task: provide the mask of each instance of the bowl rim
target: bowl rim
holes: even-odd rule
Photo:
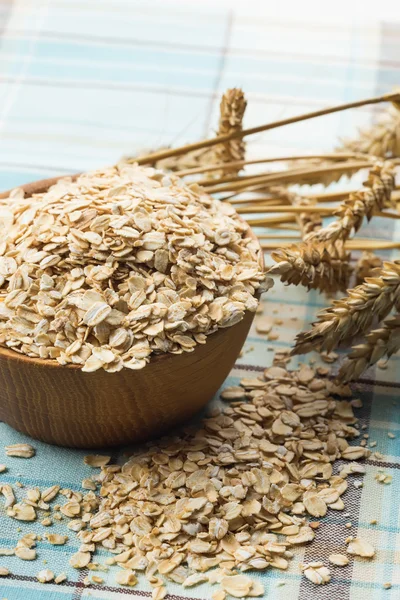
[[[0,358],[6,358],[12,360],[16,360],[27,364],[57,368],[68,368],[82,372],[81,365],[73,364],[62,365],[54,359],[43,359],[39,357],[32,357],[24,354],[12,349],[0,345]],[[76,173],[70,175],[66,174],[26,183],[16,187],[23,189],[28,198],[37,193],[42,193],[47,190],[61,179],[68,178],[76,179],[81,173]],[[259,247],[259,252],[258,261],[261,268],[265,270],[264,254],[258,239],[251,227],[237,212],[236,214],[239,220],[246,224],[247,228],[245,237],[250,237],[258,243]],[[177,355],[170,353],[151,354],[148,365],[170,359]],[[12,191],[17,188],[13,188],[0,193],[0,199],[7,199]],[[227,328],[219,328],[208,335],[216,335],[221,334],[235,325]],[[255,297],[259,299],[261,294],[256,292]],[[196,346],[192,352],[196,352]]]

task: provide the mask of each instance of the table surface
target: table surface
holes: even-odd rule
[[[317,13],[294,18],[290,11],[273,16],[259,12],[250,3],[150,1],[146,3],[134,0],[0,0],[0,189],[7,189],[32,180],[89,169],[112,163],[140,149],[197,140],[211,133],[217,122],[219,98],[226,87],[243,86],[249,102],[245,123],[247,127],[326,106],[385,93],[400,82],[400,9],[389,18],[362,21],[347,13],[333,22]],[[364,488],[351,486],[345,498],[349,516],[336,515],[325,518],[314,543],[300,550],[287,573],[273,570],[257,575],[266,587],[265,598],[352,599],[400,599],[400,530],[399,526],[400,464],[399,357],[393,357],[387,369],[367,372],[354,389],[365,405],[359,414],[383,459],[368,459]],[[130,591],[115,584],[115,570],[105,575],[105,585],[85,588],[82,581],[86,574],[68,567],[68,557],[78,549],[73,535],[66,546],[59,547],[40,541],[37,562],[24,562],[15,557],[1,556],[0,563],[14,575],[0,581],[0,596],[12,600],[76,600],[84,598],[113,600],[127,596],[151,596],[146,581]],[[228,379],[230,384],[272,362],[273,350],[290,347],[295,334],[310,322],[326,301],[316,293],[278,285],[264,297],[264,314],[280,315],[279,340],[269,341],[252,329],[243,354]],[[302,123],[252,137],[248,145],[249,157],[332,150],[339,137],[351,134],[374,119],[380,107],[368,107],[324,117],[316,124]],[[84,451],[60,449],[33,441],[38,455],[29,461],[5,456],[4,445],[30,440],[0,423],[0,461],[9,467],[0,477],[0,482],[45,487],[54,483],[76,490],[91,468],[83,464]],[[353,522],[352,535],[357,531],[378,549],[374,562],[355,561],[346,569],[333,568],[332,583],[317,587],[300,576],[298,563],[327,557],[349,535],[344,522]],[[46,533],[40,524],[22,524],[6,517],[0,505],[0,547],[14,547],[17,539],[27,532]],[[34,577],[42,567],[69,575],[64,585],[40,585]],[[173,598],[210,598],[211,590],[207,585],[185,590],[172,585]],[[391,485],[379,485],[374,478],[379,467],[394,477]],[[399,239],[399,232],[392,221],[384,236]],[[65,525],[51,528],[55,531],[65,531]],[[382,589],[385,582],[393,584],[390,590]],[[383,227],[376,218],[375,229]]]

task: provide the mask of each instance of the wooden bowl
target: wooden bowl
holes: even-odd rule
[[[85,374],[77,365],[60,366],[56,361],[32,358],[0,347],[0,419],[19,431],[45,442],[63,446],[91,448],[140,442],[166,432],[174,426],[187,420],[197,412],[214,396],[233,366],[244,343],[253,319],[253,313],[247,312],[242,321],[231,327],[219,330],[209,336],[206,344],[196,346],[193,352],[179,355],[167,354],[153,356],[147,366],[141,370],[124,369],[117,373],[108,373],[103,370]],[[22,186],[27,196],[44,191],[60,178],[39,181]],[[255,238],[254,233],[249,229],[248,235]],[[4,192],[0,197],[7,197],[9,192]],[[259,264],[263,264],[262,252]]]

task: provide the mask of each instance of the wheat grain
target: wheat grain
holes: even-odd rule
[[[313,325],[311,330],[300,333],[297,337],[293,354],[305,353],[317,349],[329,351],[337,347],[339,343],[346,339],[353,338],[357,335],[366,333],[369,329],[374,318],[382,319],[387,316],[393,307],[400,308],[400,261],[385,262],[379,276],[367,279],[364,283],[349,291],[347,296],[339,300],[334,301],[332,306],[320,312],[317,320]]]
[[[373,330],[367,335],[364,343],[353,347],[351,352],[339,372],[338,377],[339,380],[345,382],[356,379],[370,366],[375,364],[383,357],[389,357],[400,349],[400,314],[385,320],[378,328]]]

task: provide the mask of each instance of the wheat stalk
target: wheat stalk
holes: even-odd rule
[[[242,139],[247,136],[302,121],[358,107],[386,102],[400,102],[400,93],[396,92],[384,95],[323,109],[284,119],[240,131],[236,131],[228,134],[174,148],[154,152],[132,159],[127,159],[131,162],[136,162],[139,164],[153,164],[162,159],[187,153],[196,150],[209,147],[235,139]]]
[[[351,352],[339,371],[338,376],[338,380],[342,382],[347,382],[356,379],[370,366],[376,364],[377,361],[384,357],[388,357],[400,350],[400,314],[383,321],[379,328],[373,330],[367,335],[364,343],[354,346]]]
[[[400,242],[396,242],[383,240],[378,240],[371,238],[358,238],[345,242],[344,247],[349,250],[365,251],[369,250],[370,251],[387,250],[400,249]],[[292,243],[277,244],[276,242],[262,241],[260,246],[265,250],[270,250],[287,249],[291,247]],[[298,231],[297,225],[287,220],[280,228],[278,219],[273,219],[274,228],[285,229],[290,229],[294,231]],[[260,234],[257,235],[261,240],[266,238],[269,239],[269,234]]]
[[[272,187],[269,193],[276,195],[278,198],[283,199],[291,203],[295,208],[309,208],[314,207],[317,203],[315,199],[311,199],[292,192],[286,188],[282,187]],[[322,220],[320,210],[317,212],[307,212],[303,211],[296,215],[296,220],[299,226],[300,231],[303,238],[312,232],[317,230],[322,227]]]
[[[336,163],[313,168],[289,169],[282,171],[267,172],[248,175],[244,176],[224,177],[216,181],[202,180],[198,183],[204,186],[208,193],[227,193],[236,195],[246,192],[263,190],[268,193],[270,186],[283,183],[290,183],[297,184],[302,183],[307,183],[318,178],[318,182],[321,182],[325,176],[333,173],[338,174],[353,173],[367,167],[371,167],[373,161],[365,156],[364,161]]]
[[[342,169],[332,169],[325,171],[324,168],[331,166],[331,163],[321,159],[316,159],[306,163],[303,159],[292,163],[295,168],[300,169],[304,169],[306,166],[310,169],[310,165],[314,167],[314,171],[310,170],[309,174],[304,177],[299,177],[296,182],[299,186],[305,184],[312,185],[321,184],[326,187],[333,183],[340,181],[343,177],[350,178],[360,170],[356,165],[353,169],[349,165],[345,173]],[[353,158],[362,159],[363,155],[353,154]]]
[[[186,153],[181,155],[173,156],[163,159],[158,160],[150,165],[165,171],[175,172],[179,172],[183,170],[195,170],[204,167],[213,160],[212,151],[208,148],[206,149],[201,149]],[[136,159],[127,158],[127,162],[135,162]]]
[[[220,171],[222,167],[236,168],[240,167],[241,168],[247,165],[251,165],[274,162],[300,162],[300,159],[305,165],[307,160],[323,159],[333,161],[340,161],[352,159],[362,159],[366,157],[357,154],[346,152],[347,153],[333,152],[335,153],[321,154],[290,155],[243,160],[237,160],[224,163],[218,162],[214,164],[211,163],[200,167],[196,167],[180,171],[176,173],[179,177],[184,177],[190,175],[209,173],[213,171]]]
[[[312,325],[312,329],[301,333],[297,336],[293,354],[307,353],[312,350],[326,350],[330,351],[337,347],[343,340],[353,338],[357,335],[367,333],[375,316],[380,320],[388,315],[393,307],[400,308],[400,260],[392,262],[385,262],[382,269],[377,277],[367,278],[364,283],[349,291],[347,296],[339,300],[335,300],[332,306],[318,313],[318,320]]]

